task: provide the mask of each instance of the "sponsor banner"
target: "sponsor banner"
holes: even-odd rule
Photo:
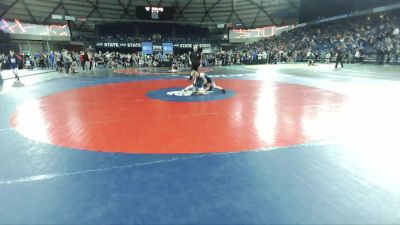
[[[118,48],[119,47],[119,43],[104,43],[103,47],[104,45],[104,47],[113,48]]]
[[[173,43],[163,43],[162,45],[162,49],[164,54],[173,54],[173,47],[174,49]]]
[[[127,43],[127,47],[130,48],[141,48],[141,43]]]
[[[162,48],[163,49],[161,45],[153,45],[153,51],[156,52],[162,52]]]
[[[145,54],[153,54],[153,43],[151,42],[142,42],[142,53]]]
[[[141,43],[137,43],[121,42],[100,42],[96,43],[97,48],[98,47],[113,48],[140,48],[142,47]]]
[[[209,49],[211,48],[211,44],[205,43],[198,44],[184,43],[162,43],[162,45],[158,44],[154,44],[154,46],[152,42],[133,43],[127,42],[98,42],[97,41],[96,46],[100,48],[142,48],[143,50],[143,44],[146,43],[146,46],[151,46],[152,50],[154,51],[161,52],[161,51],[167,54],[172,54],[174,48],[177,49],[192,49],[194,45],[196,45],[203,49]]]
[[[229,30],[229,39],[232,43],[232,40],[255,39],[253,38],[263,38],[270,37],[275,35],[275,26],[271,26],[267,27],[251,29],[233,29]]]
[[[10,20],[0,19],[0,31],[11,34],[24,35],[29,35],[49,37],[70,37],[70,30],[67,24],[63,25],[41,25],[26,23],[24,23],[16,19],[14,20]]]
[[[211,54],[212,53],[212,49],[210,48],[204,48],[202,52],[206,54]]]
[[[174,46],[176,48],[191,48],[189,49],[193,48],[194,45],[198,45],[197,46],[204,49],[205,48],[211,48],[211,44],[203,44],[205,43],[199,44],[183,44],[175,43]]]

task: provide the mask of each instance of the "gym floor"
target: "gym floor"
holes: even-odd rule
[[[400,67],[386,67],[370,65],[345,65],[344,69],[334,70],[332,65],[307,66],[303,64],[289,65],[235,66],[230,67],[202,68],[216,83],[227,90],[225,94],[215,89],[204,96],[181,96],[179,91],[189,84],[186,72],[175,74],[166,73],[167,69],[135,69],[91,71],[67,77],[60,73],[46,71],[21,77],[22,86],[15,83],[8,71],[3,73],[6,80],[0,95],[0,224],[400,224],[400,104]]]

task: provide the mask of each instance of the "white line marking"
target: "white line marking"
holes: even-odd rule
[[[32,176],[15,179],[12,180],[0,181],[0,185],[9,185],[14,184],[48,180],[56,178],[82,174],[94,173],[107,171],[119,169],[126,169],[143,166],[153,165],[167,163],[177,161],[191,160],[192,159],[210,157],[214,156],[235,154],[242,153],[257,153],[275,150],[284,149],[303,146],[311,146],[326,145],[327,143],[331,143],[329,139],[322,140],[298,145],[281,147],[276,147],[266,148],[259,150],[253,150],[237,152],[233,152],[213,153],[209,154],[193,155],[185,157],[174,157],[170,159],[152,161],[148,162],[144,162],[126,165],[102,168],[79,171],[64,173],[52,173]]]

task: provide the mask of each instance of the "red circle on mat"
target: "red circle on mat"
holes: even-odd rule
[[[12,126],[23,135],[34,140],[70,148],[106,152],[141,153],[191,153],[236,152],[271,147],[279,147],[295,145],[328,137],[333,134],[341,104],[344,100],[344,96],[333,92],[304,86],[282,83],[274,83],[252,80],[227,80],[216,80],[219,85],[234,91],[236,95],[229,99],[207,102],[167,102],[148,98],[145,93],[162,88],[185,86],[189,83],[183,80],[158,80],[108,84],[77,89],[46,96],[34,101],[26,102],[11,117]]]

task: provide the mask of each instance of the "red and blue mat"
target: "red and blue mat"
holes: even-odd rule
[[[178,96],[173,94],[189,84],[184,77],[152,76],[64,79],[53,80],[0,95],[0,224],[336,224],[393,223],[400,222],[399,192],[393,193],[363,181],[361,174],[339,164],[352,148],[331,141],[338,133],[338,124],[344,124],[342,115],[346,106],[347,97],[340,93],[299,82],[274,82],[250,76],[220,78],[218,73],[213,73],[216,83],[227,90],[226,95],[217,89],[205,96]]]

